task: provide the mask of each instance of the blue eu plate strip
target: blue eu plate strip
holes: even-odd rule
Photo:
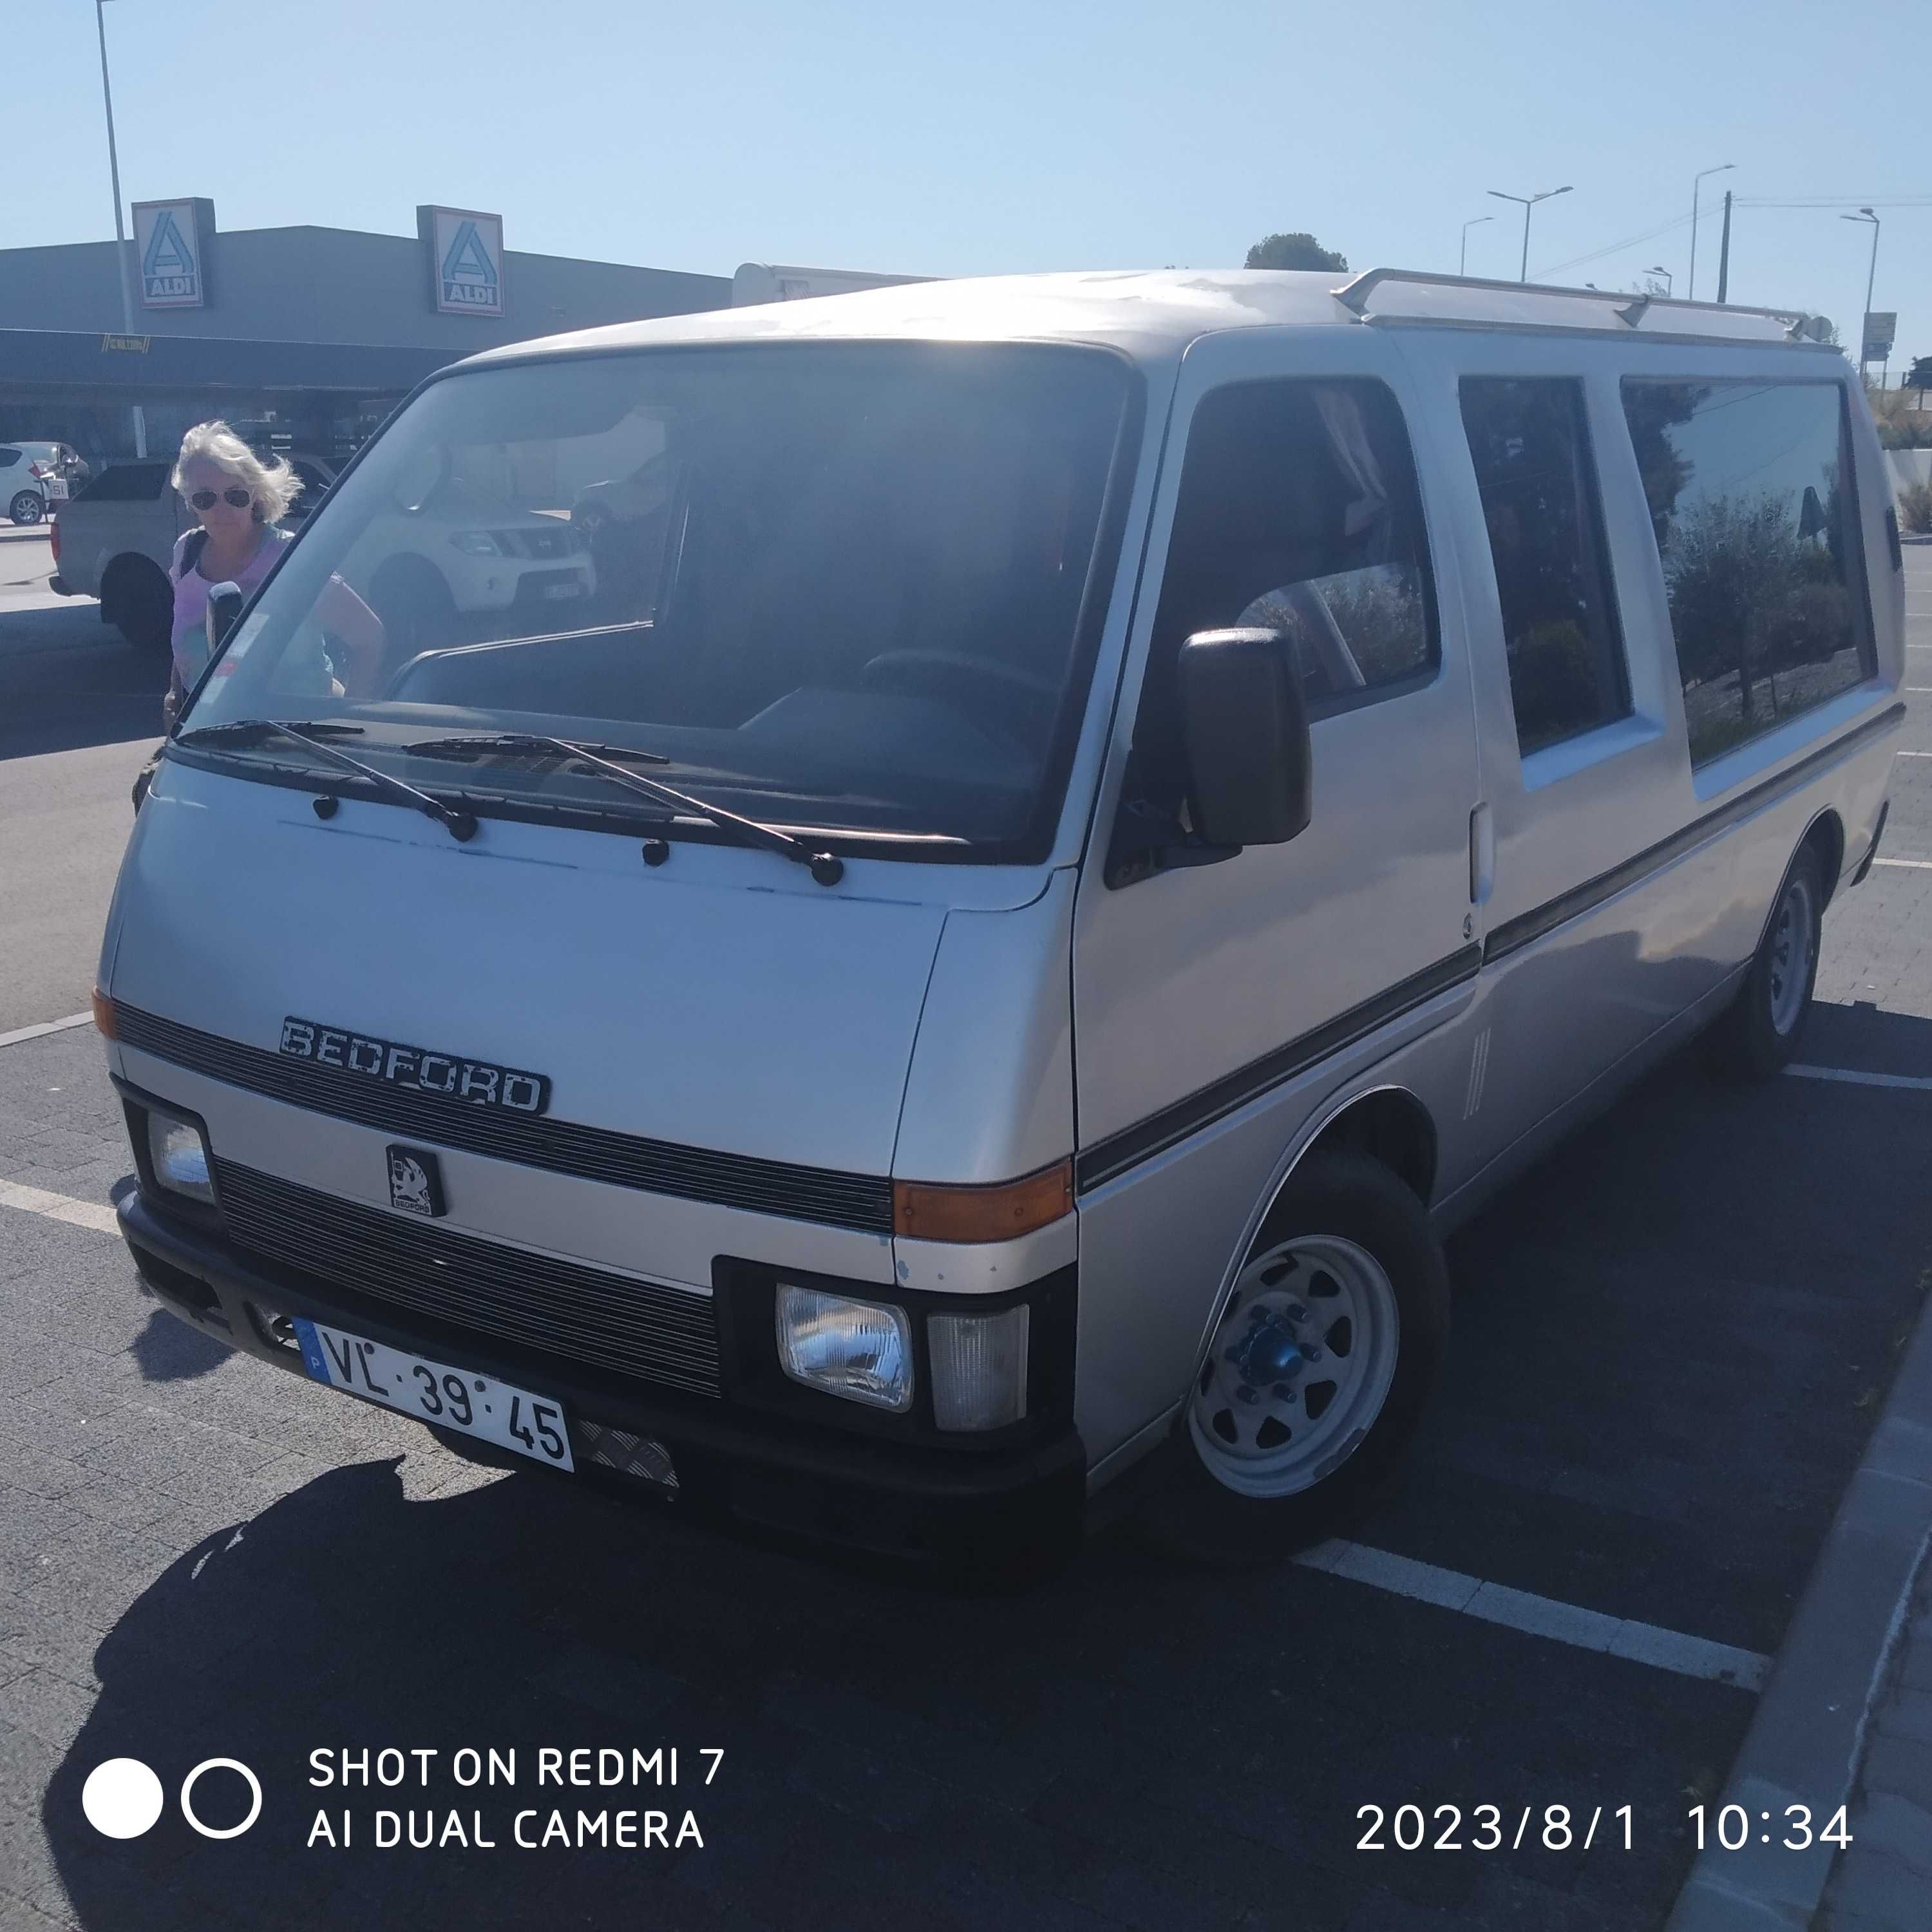
[[[306,1318],[294,1317],[292,1322],[300,1344],[307,1372],[313,1378],[326,1384],[330,1379],[322,1349],[312,1322]]]

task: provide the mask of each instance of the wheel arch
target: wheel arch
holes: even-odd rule
[[[1845,834],[1842,820],[1835,808],[1827,806],[1814,816],[1793,854],[1809,845],[1817,849],[1820,862],[1826,905],[1831,902],[1840,879],[1845,853]]]
[[[125,612],[124,599],[139,595],[145,578],[172,594],[166,572],[140,551],[122,551],[110,558],[99,573],[100,598],[104,622],[118,622]]]

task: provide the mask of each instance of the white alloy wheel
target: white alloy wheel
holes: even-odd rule
[[[1807,1004],[1812,980],[1811,969],[1818,940],[1819,920],[1809,875],[1801,868],[1788,880],[1772,936],[1768,981],[1770,1024],[1780,1039],[1792,1032]]]
[[[1330,1475],[1364,1438],[1382,1410],[1394,1378],[1401,1341],[1397,1294],[1384,1269],[1364,1248],[1340,1236],[1304,1234],[1281,1242],[1259,1253],[1242,1269],[1195,1384],[1189,1406],[1188,1427],[1202,1465],[1224,1486],[1246,1497],[1277,1498],[1302,1492]]]

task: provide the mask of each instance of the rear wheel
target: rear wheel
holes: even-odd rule
[[[1735,1079],[1760,1080],[1776,1075],[1794,1058],[1802,1036],[1817,973],[1824,893],[1822,868],[1815,845],[1808,844],[1798,853],[1785,877],[1761,943],[1734,1002],[1712,1030],[1709,1046],[1718,1071]]]
[[[44,512],[44,501],[38,494],[31,490],[22,490],[12,498],[9,508],[10,519],[16,526],[34,524],[40,521]]]
[[[1443,1257],[1420,1201],[1381,1163],[1360,1154],[1340,1151],[1312,1156],[1294,1174],[1235,1282],[1151,1486],[1146,1520],[1158,1541],[1192,1559],[1227,1566],[1266,1564],[1348,1526],[1375,1498],[1406,1451],[1432,1385],[1446,1340],[1449,1291]]]
[[[110,565],[103,578],[102,600],[104,612],[130,646],[145,654],[159,655],[169,650],[172,625],[172,588],[166,574],[146,558],[123,556]]]
[[[369,599],[386,634],[385,662],[386,673],[392,676],[422,652],[448,646],[454,641],[455,604],[446,581],[434,565],[418,558],[392,558],[376,574]]]

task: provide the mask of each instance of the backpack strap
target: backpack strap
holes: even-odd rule
[[[179,567],[175,577],[177,582],[184,579],[196,568],[208,538],[208,532],[205,526],[198,526],[184,536],[182,544]]]

